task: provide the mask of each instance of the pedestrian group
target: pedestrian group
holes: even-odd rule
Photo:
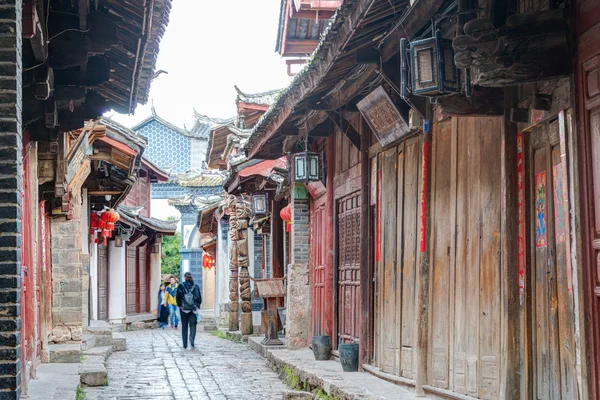
[[[190,272],[184,273],[184,281],[180,285],[175,277],[171,277],[168,285],[165,283],[161,284],[158,293],[158,309],[156,313],[160,328],[164,329],[168,326],[172,329],[178,329],[180,318],[182,325],[182,340],[184,349],[188,349],[188,338],[191,349],[195,349],[195,343],[196,329],[198,321],[201,317],[200,308],[202,301],[201,291],[198,285],[196,285]]]

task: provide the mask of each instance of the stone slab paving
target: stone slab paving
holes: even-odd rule
[[[181,335],[179,331],[157,329],[126,332],[127,350],[112,354],[107,362],[109,387],[86,388],[86,400],[138,400],[142,399],[173,400],[280,400],[286,388],[275,373],[268,366],[264,359],[244,345],[218,338],[202,331],[198,332],[196,340],[196,350],[183,350],[181,343]]]
[[[29,380],[29,385],[27,391],[27,396],[23,396],[24,399],[39,400],[75,400],[77,387],[80,381],[78,370],[80,364],[72,363],[64,363],[62,364],[41,364],[36,371],[36,379]]]
[[[344,372],[340,363],[334,360],[322,361],[316,361],[311,350],[307,349],[289,350],[283,349],[267,351],[267,360],[280,370],[284,367],[291,369],[296,376],[303,382],[307,381],[312,387],[321,387],[328,394],[336,399],[349,400],[415,400],[415,393],[365,372]]]

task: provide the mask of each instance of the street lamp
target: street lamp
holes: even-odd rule
[[[294,155],[294,182],[301,182],[305,183],[317,181],[320,179],[319,168],[319,156],[317,153],[306,151],[298,153]]]

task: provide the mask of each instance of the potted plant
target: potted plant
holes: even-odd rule
[[[321,330],[320,321],[319,319],[317,329],[318,335],[312,337],[312,349],[314,356],[316,360],[327,360],[330,358],[331,350],[331,343],[330,336],[325,335],[321,335]]]

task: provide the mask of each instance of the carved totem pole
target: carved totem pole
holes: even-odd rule
[[[236,207],[235,206],[238,231],[238,264],[240,269],[239,274],[240,292],[242,313],[241,316],[241,333],[244,335],[251,335],[253,332],[252,309],[249,267],[248,248],[248,224],[251,213],[251,209],[250,202],[242,197],[238,197]]]
[[[238,229],[238,223],[236,213],[236,197],[232,195],[227,198],[227,206],[230,211],[230,220],[229,218],[230,229],[229,233],[231,241],[229,253],[230,262],[229,263],[230,274],[229,279],[230,302],[229,323],[229,331],[235,331],[239,330],[239,320],[238,316],[239,312],[238,289],[238,240],[239,236]]]
[[[241,329],[242,334],[249,335],[253,333],[252,312],[249,266],[248,249],[248,221],[251,211],[250,202],[240,197],[230,195],[227,201],[227,205],[230,211],[230,235],[231,243],[229,256],[230,260],[229,266],[230,272],[229,288],[230,292],[230,303],[229,326],[229,331],[236,331],[240,329],[239,320],[239,297],[242,300]]]

